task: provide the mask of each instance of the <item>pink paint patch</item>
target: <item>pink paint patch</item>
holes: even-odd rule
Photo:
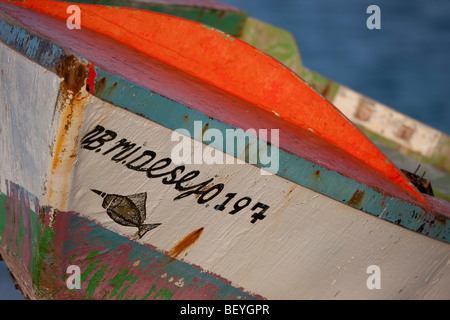
[[[32,245],[31,224],[30,216],[32,211],[39,212],[39,202],[36,197],[29,193],[23,188],[7,180],[6,179],[7,194],[6,192],[7,197],[5,205],[6,213],[6,226],[3,239],[0,245],[6,246],[11,253],[21,258],[23,265],[28,268],[31,261],[31,249]]]
[[[54,290],[53,299],[161,299],[173,299],[177,300],[186,299],[265,299],[247,292],[240,288],[233,287],[227,280],[215,275],[203,271],[199,267],[187,264],[169,256],[167,252],[162,252],[150,246],[138,244],[103,228],[94,222],[81,217],[75,212],[57,212],[54,218],[53,228],[55,232],[55,236],[53,240],[53,265],[58,266],[59,270],[53,270],[53,274],[59,274],[49,285]],[[67,277],[65,271],[70,264],[80,267],[82,275],[81,290],[69,290],[64,282]]]

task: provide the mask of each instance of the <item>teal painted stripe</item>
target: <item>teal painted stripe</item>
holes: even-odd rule
[[[447,220],[437,219],[435,215],[426,213],[423,209],[410,203],[388,196],[384,197],[381,192],[299,157],[280,150],[280,168],[277,175],[298,184],[321,193],[346,204],[351,204],[351,200],[355,193],[364,191],[364,195],[355,207],[363,211],[399,225],[450,243],[450,226]],[[193,120],[209,123],[210,128],[215,128],[224,133],[226,129],[236,129],[201,113],[191,109],[151,91],[104,71],[96,67],[96,82],[104,76],[105,80],[104,90],[95,94],[100,98],[147,118],[173,130],[182,128],[188,130],[193,137]],[[58,62],[64,55],[65,50],[36,35],[31,34],[26,30],[0,19],[0,37],[2,41],[36,62],[47,68],[55,70]],[[314,181],[313,176],[318,169],[321,173],[321,181]],[[25,39],[33,39],[32,45],[28,46]],[[115,90],[110,90],[114,81],[118,84]],[[81,62],[88,60],[80,57]],[[183,116],[188,115],[188,122]]]
[[[3,43],[13,48],[27,57],[32,60],[35,61],[45,68],[52,69],[56,68],[58,62],[66,55],[63,49],[55,45],[51,41],[40,36],[31,34],[26,30],[18,26],[10,24],[4,20],[0,20],[0,38]]]

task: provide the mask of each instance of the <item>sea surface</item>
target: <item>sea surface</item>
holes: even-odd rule
[[[306,67],[443,132],[450,134],[450,0],[408,0],[384,0],[380,1],[350,0],[222,0],[224,2],[245,10],[250,16],[290,31],[297,41],[303,63]],[[23,299],[22,295],[15,289],[4,262],[0,262],[0,299]],[[369,5],[377,5],[380,9],[381,29],[367,29],[366,22],[370,15],[366,11]]]

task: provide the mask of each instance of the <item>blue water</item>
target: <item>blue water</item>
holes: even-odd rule
[[[300,49],[303,64],[311,69],[437,129],[450,135],[450,0],[427,0],[387,0],[377,1],[355,0],[225,0],[223,1],[245,10],[251,16],[280,27],[291,32],[295,38]],[[23,299],[20,293],[15,289],[3,262],[0,262],[0,299]],[[381,8],[381,30],[369,30],[366,26],[366,21],[369,16],[366,12],[367,7],[373,3]]]
[[[23,295],[19,291],[15,289],[13,281],[9,274],[9,272],[4,261],[0,261],[0,300],[24,300],[24,299]]]

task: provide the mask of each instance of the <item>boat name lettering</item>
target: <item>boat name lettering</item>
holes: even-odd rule
[[[163,170],[171,165],[172,161],[169,157],[156,160],[157,152],[145,148],[124,138],[119,139],[115,131],[109,130],[98,124],[94,129],[90,131],[82,138],[80,147],[84,149],[100,153],[105,156],[111,157],[110,160],[122,164],[128,169],[140,172],[144,172],[148,178],[162,178],[161,182],[166,185],[174,185],[174,188],[181,193],[173,199],[174,201],[182,199],[192,195],[196,196],[198,204],[206,204],[218,196],[225,188],[224,183],[214,183],[214,178],[210,178],[198,184],[193,184],[193,180],[200,175],[200,170],[193,170],[185,173],[186,168],[183,164],[167,170]],[[271,207],[261,202],[254,203],[253,199],[248,196],[239,197],[236,193],[230,192],[225,195],[225,200],[212,207],[217,211],[222,211],[232,208],[228,212],[231,216],[248,207],[251,208],[252,213],[250,222],[254,223],[259,220],[263,220],[266,216],[265,213]]]

